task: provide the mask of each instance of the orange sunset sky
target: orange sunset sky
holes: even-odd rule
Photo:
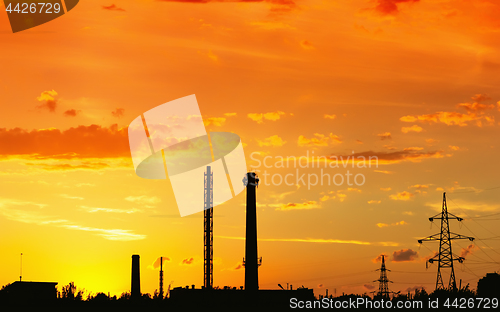
[[[20,256],[23,252],[23,280],[58,282],[60,287],[74,281],[77,287],[119,295],[130,290],[131,254],[141,255],[141,291],[152,293],[158,288],[157,257],[165,256],[165,286],[203,285],[203,216],[202,212],[181,219],[169,181],[141,179],[135,174],[128,145],[127,127],[139,114],[166,102],[195,93],[207,130],[236,132],[243,141],[248,168],[272,175],[319,174],[321,169],[330,174],[362,174],[366,179],[363,185],[275,185],[262,183],[257,190],[259,253],[263,258],[259,279],[261,289],[278,289],[277,283],[313,288],[316,295],[330,292],[363,293],[378,289],[377,256],[387,254],[391,290],[405,292],[419,286],[434,291],[437,263],[426,269],[425,261],[438,250],[438,241],[419,245],[416,240],[439,232],[439,223],[427,219],[440,211],[443,191],[447,192],[449,211],[466,220],[450,222],[452,232],[480,238],[473,243],[462,240],[453,242],[453,252],[466,258],[463,265],[456,262],[456,277],[475,289],[479,278],[500,268],[499,217],[500,53],[500,2],[493,0],[346,0],[342,1],[290,0],[218,1],[84,0],[64,16],[32,29],[13,34],[3,4],[0,13],[0,285],[19,280]],[[214,285],[243,286],[244,274],[245,192],[214,208]],[[275,157],[377,155],[379,164],[370,168],[348,167],[276,168]],[[257,166],[266,156],[271,167]]]

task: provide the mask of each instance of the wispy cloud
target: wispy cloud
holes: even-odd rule
[[[329,243],[343,244],[366,245],[389,246],[397,246],[400,244],[393,242],[370,242],[354,240],[327,239],[323,239],[305,238],[304,239],[298,238],[258,238],[258,241],[269,242],[295,242],[318,243],[324,243],[328,244]],[[245,240],[245,238],[243,237],[219,236],[215,236],[218,238],[240,240]]]
[[[148,205],[156,204],[161,202],[161,200],[159,197],[155,196],[150,196],[142,195],[140,196],[129,196],[124,199],[126,200],[134,203]]]
[[[91,207],[85,206],[79,206],[87,212],[92,213],[99,212],[118,213],[124,213],[129,214],[139,212],[143,211],[142,210],[135,208],[128,209],[110,208]]]
[[[130,230],[118,229],[108,229],[84,226],[75,223],[68,220],[42,214],[40,211],[27,210],[26,207],[33,206],[40,208],[41,204],[4,199],[0,199],[0,214],[10,220],[24,223],[40,225],[50,225],[67,229],[91,232],[108,240],[125,241],[138,240],[145,239],[147,235],[137,234]],[[11,206],[24,206],[26,209],[20,209],[14,208]]]

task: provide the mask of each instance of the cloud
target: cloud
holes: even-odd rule
[[[55,112],[56,109],[58,104],[56,99],[54,98],[59,94],[54,90],[50,91],[43,91],[39,97],[37,97],[37,100],[42,103],[35,107],[38,109],[46,109],[50,112]]]
[[[181,265],[190,265],[194,263],[194,259],[192,256],[191,258],[187,258],[182,260],[180,264]]]
[[[460,206],[459,206],[461,210],[467,210],[481,212],[500,212],[500,204],[492,204],[484,202],[473,202],[461,200],[463,201],[459,202]],[[442,203],[439,199],[439,201],[435,201],[431,203],[427,203],[425,204],[426,206],[434,208],[435,211],[441,211],[442,207]],[[450,205],[450,203],[447,204]]]
[[[150,196],[143,195],[139,196],[129,196],[124,199],[126,200],[134,203],[141,204],[146,204],[150,205],[160,203],[161,201],[161,199],[159,197],[155,196]]]
[[[491,100],[491,97],[487,96],[489,95],[483,94],[477,94],[471,97],[471,99],[475,102],[481,102],[489,100]]]
[[[116,108],[115,110],[111,112],[112,116],[119,118],[123,116],[124,116],[125,110],[124,108]]]
[[[401,249],[401,250],[393,252],[392,259],[393,262],[406,262],[415,261],[418,256],[418,252],[411,249]]]
[[[141,210],[136,208],[127,209],[111,208],[90,207],[87,206],[80,206],[82,209],[89,213],[101,212],[114,213],[122,213],[129,214],[139,212],[141,212]]]
[[[400,244],[393,242],[371,242],[352,240],[327,239],[301,238],[258,238],[258,241],[269,242],[295,242],[318,243],[333,243],[344,244],[365,245],[388,246],[397,246]],[[245,237],[215,236],[218,238],[238,240],[245,240]]]
[[[476,126],[482,127],[484,121],[488,124],[494,124],[494,117],[483,114],[483,111],[490,108],[494,108],[494,105],[487,105],[475,103],[465,103],[457,105],[466,109],[468,113],[452,112],[448,112],[442,111],[431,114],[417,115],[409,115],[401,117],[400,120],[404,122],[417,122],[440,123],[448,125],[448,126],[457,125],[461,127],[468,126],[470,122],[475,122]]]
[[[457,107],[461,107],[466,109],[466,111],[471,112],[479,112],[484,111],[490,109],[494,109],[496,105],[492,104],[488,105],[484,104],[480,104],[480,103],[475,102],[473,103],[462,103],[457,105]]]
[[[385,254],[381,254],[379,255],[375,258],[371,260],[373,263],[382,262],[382,257],[383,255],[386,260],[388,258],[388,255]]]
[[[326,114],[324,116],[325,119],[330,119],[332,120],[336,118],[336,115],[334,114],[330,115]],[[357,141],[359,141],[358,139]]]
[[[471,244],[466,248],[462,248],[461,250],[460,257],[466,258],[465,257],[468,255],[472,254],[474,251],[479,249],[479,247],[475,245]]]
[[[370,291],[376,288],[375,287],[375,286],[371,284],[364,284],[363,286],[366,290],[370,290]]]
[[[68,110],[64,112],[64,116],[69,117],[74,117],[78,115],[81,111],[82,110],[69,109],[71,110]]]
[[[355,153],[348,155],[342,155],[338,156],[334,155],[330,155],[330,161],[335,162],[337,161],[342,164],[341,158],[348,163],[354,161],[368,165],[370,163],[374,165],[392,164],[399,163],[403,161],[419,162],[424,159],[448,157],[452,155],[443,154],[443,151],[435,151],[425,152],[417,150],[414,148],[406,148],[400,151],[380,152],[370,151]],[[332,160],[332,158],[336,158],[336,160]],[[386,174],[390,172],[382,172]]]
[[[397,15],[399,12],[399,7],[398,5],[402,3],[408,3],[419,2],[419,0],[376,0],[376,6],[370,9],[382,15]]]
[[[258,113],[251,113],[247,114],[247,117],[254,121],[258,123],[263,123],[265,119],[266,120],[275,121],[280,119],[282,115],[285,115],[285,113],[281,111],[276,111],[278,112]]]
[[[384,132],[386,133],[378,134],[376,135],[378,136],[382,139],[380,140],[391,139],[391,133],[389,132]]]
[[[107,229],[83,226],[65,219],[59,219],[55,217],[44,215],[40,213],[39,208],[36,210],[29,210],[30,206],[40,206],[40,204],[28,202],[18,201],[0,198],[0,214],[10,220],[24,223],[40,225],[49,225],[62,228],[89,232],[93,232],[97,235],[109,240],[122,241],[142,240],[146,238],[147,235],[137,234],[130,230],[116,229]],[[22,209],[13,208],[13,206],[22,206]]]
[[[225,123],[226,119],[227,118],[221,117],[212,117],[208,118],[204,118],[203,121],[204,125],[207,126],[213,125],[216,126],[221,126]]]
[[[68,199],[83,200],[85,199],[82,197],[75,196],[71,196],[66,194],[60,194],[61,197]]]
[[[24,129],[18,128],[8,129],[4,128],[0,128],[0,155],[37,155],[37,157],[58,157],[58,155],[66,155],[61,158],[73,158],[130,157],[127,128],[119,129],[116,124],[108,128],[96,125],[74,127],[63,131],[55,128],[41,129],[28,131]]]
[[[115,11],[126,11],[122,8],[118,7],[114,4],[112,4],[108,6],[102,5],[102,8],[106,10]]]
[[[457,151],[462,149],[458,146],[449,145],[449,148],[453,150],[453,151]]]
[[[314,50],[315,48],[313,44],[306,40],[302,40],[300,43],[300,45],[303,49],[308,50]]]
[[[262,147],[263,146],[267,146],[280,147],[282,146],[287,142],[285,141],[277,135],[274,135],[270,137],[264,139],[264,141],[261,141],[257,139],[258,145]]]
[[[50,171],[62,171],[85,170],[95,170],[114,169],[118,169],[129,168],[132,166],[129,160],[125,161],[112,161],[115,159],[89,159],[88,161],[74,160],[70,160],[74,163],[61,163],[61,160],[59,160],[55,163],[48,163],[43,160],[45,158],[40,158],[40,160],[33,162],[27,162],[23,165],[29,166],[43,170]],[[29,160],[36,159],[38,156],[30,156]]]
[[[410,127],[402,127],[401,131],[404,133],[414,132],[418,132],[416,133],[423,131],[423,128],[417,125],[414,125]]]
[[[149,266],[148,266],[149,268],[156,269],[160,268],[161,258],[163,258],[163,264],[167,263],[165,262],[169,262],[172,260],[168,257],[159,257]]]
[[[302,135],[300,135],[297,142],[299,147],[311,147],[328,146],[329,142],[334,143],[341,143],[342,141],[337,135],[333,135],[331,132],[329,136],[327,136],[323,134],[316,133],[313,135],[315,136],[310,139],[307,138]]]
[[[277,205],[278,206],[275,210],[281,211],[298,210],[305,210],[321,208],[321,206],[315,201],[309,201],[302,203],[298,203],[278,204],[270,204],[269,206],[273,207]]]
[[[374,172],[386,174],[391,174],[395,172],[384,170],[374,170]]]
[[[414,194],[404,191],[402,192],[388,196],[393,200],[398,200],[407,201],[411,199],[414,195]]]
[[[375,224],[380,228],[392,226],[405,225],[409,224],[408,223],[404,221],[399,221],[401,222],[390,223],[392,224],[380,223]]]
[[[380,188],[380,190],[385,191],[389,191],[392,189],[389,187],[385,188]]]
[[[232,117],[237,116],[237,113],[225,113],[224,116],[228,117]]]
[[[426,185],[416,184],[408,187],[410,188],[421,189],[428,189],[429,187],[429,185]]]
[[[370,200],[366,203],[371,204],[380,204],[381,202],[381,200]]]

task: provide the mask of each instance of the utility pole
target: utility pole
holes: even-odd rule
[[[20,257],[20,281],[22,281],[22,258],[23,254],[21,252]]]
[[[380,273],[380,277],[377,281],[379,282],[379,289],[377,293],[377,295],[382,297],[383,298],[389,298],[389,294],[388,283],[393,281],[389,281],[387,275],[387,271],[391,271],[387,269],[386,270],[385,261],[385,255],[382,255],[382,259],[381,268],[376,270],[381,272]]]
[[[461,222],[463,218],[458,217],[447,211],[446,194],[444,191],[443,195],[442,212],[428,219],[432,222],[434,219],[441,220],[441,232],[417,241],[421,244],[425,241],[440,241],[439,253],[427,261],[431,263],[438,261],[438,267],[436,285],[436,289],[446,289],[443,282],[442,273],[442,269],[450,269],[450,277],[447,289],[457,290],[453,262],[457,261],[462,264],[465,258],[452,254],[452,248],[451,241],[455,239],[467,239],[473,242],[474,238],[450,232],[449,225],[449,219],[455,219]]]
[[[207,166],[206,172],[204,174],[204,259],[204,285],[205,289],[211,289],[213,286],[213,173],[211,170],[211,166]]]

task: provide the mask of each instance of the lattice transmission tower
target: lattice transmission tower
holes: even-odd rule
[[[377,296],[381,296],[383,298],[389,298],[389,294],[388,283],[393,282],[389,280],[388,281],[387,271],[391,271],[387,269],[385,265],[385,255],[381,255],[382,257],[381,268],[376,270],[381,272],[380,273],[380,278],[374,282],[379,282],[379,289],[377,293]]]
[[[458,217],[448,212],[446,200],[446,193],[443,193],[442,212],[428,219],[432,222],[434,219],[441,220],[441,232],[417,241],[421,244],[425,241],[440,241],[439,253],[428,260],[429,263],[438,262],[438,267],[436,285],[436,289],[446,289],[455,290],[457,289],[453,263],[455,260],[462,264],[465,258],[452,254],[452,246],[451,241],[457,239],[467,239],[473,242],[474,238],[450,232],[449,223],[449,219],[455,219],[459,221],[463,221],[463,218]],[[442,269],[450,269],[450,277],[447,289],[444,285],[442,274]]]

